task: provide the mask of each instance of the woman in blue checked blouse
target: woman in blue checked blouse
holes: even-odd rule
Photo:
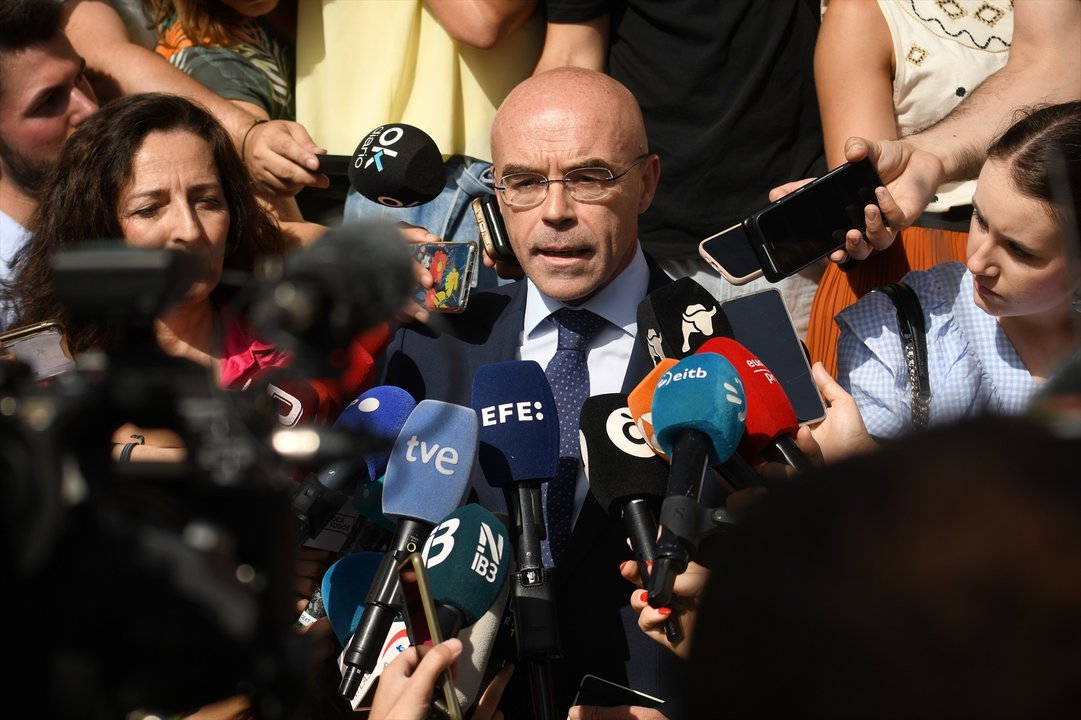
[[[1078,346],[1078,324],[1081,301],[1078,267],[1072,259],[1079,248],[1067,249],[1066,243],[1078,243],[1076,232],[1064,232],[1064,217],[1053,200],[1070,203],[1073,219],[1081,212],[1081,103],[1075,102],[1037,108],[1015,123],[990,148],[975,191],[966,263],[950,262],[907,274],[903,280],[918,293],[925,318],[931,393],[930,424],[941,424],[980,414],[1021,414],[1043,380],[1063,363]],[[897,437],[911,428],[911,388],[894,306],[886,295],[874,291],[835,317],[841,331],[838,347],[838,382],[852,394],[872,437]],[[1050,170],[1055,156],[1063,158],[1065,172]]]

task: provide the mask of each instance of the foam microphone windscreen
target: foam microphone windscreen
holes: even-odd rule
[[[373,441],[371,449],[363,455],[367,471],[366,482],[381,477],[386,469],[392,446],[416,406],[416,402],[410,394],[402,388],[384,385],[372,388],[354,399],[340,414],[333,426]]]
[[[390,207],[408,207],[429,202],[440,194],[445,184],[445,168],[441,152],[432,138],[419,128],[403,123],[380,125],[367,134],[357,146],[348,169],[349,182],[357,192],[372,201]]]
[[[645,441],[635,423],[627,406],[628,395],[621,393],[612,393],[588,397],[584,403],[580,419],[580,431],[582,458],[590,490],[603,509],[619,517],[625,504],[633,499],[650,498],[662,499],[667,491],[668,466]]]
[[[389,519],[412,518],[434,525],[462,503],[468,491],[477,452],[478,439],[477,416],[471,409],[451,403],[427,399],[420,402],[407,419],[392,449],[384,479],[382,503],[383,515]]]
[[[637,315],[638,336],[644,340],[655,365],[663,358],[681,359],[694,352],[706,340],[713,337],[731,335],[731,330],[717,300],[703,287],[691,278],[684,277],[662,286],[647,295],[638,306]]]
[[[342,645],[347,644],[358,626],[365,609],[365,599],[372,581],[383,557],[383,553],[369,552],[360,552],[344,556],[335,562],[326,570],[321,583],[322,598],[328,619],[337,638]]]
[[[652,418],[652,403],[657,384],[667,371],[677,364],[678,360],[671,358],[662,358],[651,372],[644,377],[628,396],[627,406],[642,436],[654,451],[663,457],[667,458],[656,441]]]
[[[533,480],[545,481],[555,476],[559,453],[559,427],[557,409],[550,385],[540,365],[533,361],[509,361],[483,365],[478,369],[473,381],[471,405],[480,421],[479,462],[489,484],[500,487],[519,482]]]
[[[676,439],[682,430],[696,430],[709,437],[709,465],[717,465],[728,459],[735,450],[742,436],[746,414],[746,401],[740,377],[730,362],[720,355],[708,353],[686,357],[661,376],[654,394],[652,415],[655,433],[662,450],[670,457]]]
[[[438,605],[455,608],[461,615],[463,627],[473,624],[492,606],[507,580],[510,564],[510,542],[503,524],[484,508],[472,503],[458,508],[451,513],[433,530],[425,544],[423,552],[434,600]]]
[[[358,486],[354,495],[354,504],[359,514],[389,531],[394,531],[395,524],[383,515],[382,506],[382,501],[385,476],[381,475],[378,479]]]
[[[791,404],[782,386],[762,361],[741,344],[729,338],[716,338],[706,343],[699,349],[699,353],[717,353],[730,361],[740,375],[747,400],[747,410],[744,435],[739,445],[740,453],[749,461],[756,464],[763,461],[762,452],[765,447],[781,435],[795,436],[799,425]]]

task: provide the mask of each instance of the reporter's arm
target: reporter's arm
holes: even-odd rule
[[[601,72],[606,72],[610,16],[606,14],[580,23],[548,23],[542,52],[534,71],[534,75],[559,67],[570,66],[591,69]]]
[[[449,35],[457,42],[481,49],[490,49],[523,25],[536,9],[537,0],[425,0],[432,12]]]

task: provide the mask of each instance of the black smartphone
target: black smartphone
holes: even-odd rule
[[[873,190],[883,184],[872,162],[865,159],[858,162],[845,164],[816,179],[748,217],[743,224],[759,256],[764,275],[771,283],[787,277],[844,246],[845,235],[851,229],[865,230],[864,206],[877,203]]]
[[[431,647],[443,641],[431,588],[421,552],[411,552],[399,563],[398,570],[403,615],[410,643],[423,653],[423,647]],[[462,720],[462,711],[450,671],[445,669],[436,688],[436,700],[433,708],[440,716],[449,720]]]
[[[739,223],[705,239],[699,245],[699,255],[723,277],[734,285],[743,285],[763,275],[762,265],[743,223]]]
[[[636,706],[648,708],[657,708],[662,707],[664,703],[662,699],[643,693],[596,676],[587,674],[582,679],[573,704],[578,705],[602,707]]]
[[[497,198],[493,195],[483,195],[474,199],[471,205],[477,225],[480,239],[485,251],[489,257],[496,261],[519,264],[511,246],[499,208]]]
[[[761,360],[780,382],[791,403],[798,421],[802,424],[821,420],[825,415],[825,405],[812,377],[807,353],[792,324],[791,318],[778,290],[768,288],[761,291],[730,299],[721,304],[721,310],[730,324],[733,338]]]

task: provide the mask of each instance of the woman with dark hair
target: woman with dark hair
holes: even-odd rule
[[[257,257],[283,253],[284,243],[275,225],[250,192],[251,179],[225,130],[206,110],[176,95],[148,94],[123,97],[103,107],[70,137],[41,197],[31,224],[32,239],[16,259],[12,287],[20,325],[56,318],[64,325],[69,348],[74,353],[110,347],[111,329],[100,324],[79,323],[68,317],[54,293],[49,270],[56,253],[95,241],[119,238],[132,247],[172,248],[195,253],[206,262],[205,272],[180,303],[158,318],[154,331],[163,350],[169,355],[186,357],[213,369],[222,387],[239,386],[262,368],[284,364],[285,354],[258,340],[240,318],[232,317],[220,279],[223,269],[253,271]]]
[[[1025,411],[1036,389],[1078,348],[1079,268],[1071,263],[1077,252],[1067,245],[1075,235],[1066,228],[1081,207],[1081,101],[1037,108],[1016,122],[990,148],[975,189],[966,263],[950,262],[907,274],[903,280],[918,294],[924,317],[931,394],[930,424],[941,424],[985,413],[1015,415]],[[895,307],[885,293],[873,292],[836,316],[841,333],[838,345],[838,381],[852,394],[872,437],[893,437],[911,429],[912,388]]]

